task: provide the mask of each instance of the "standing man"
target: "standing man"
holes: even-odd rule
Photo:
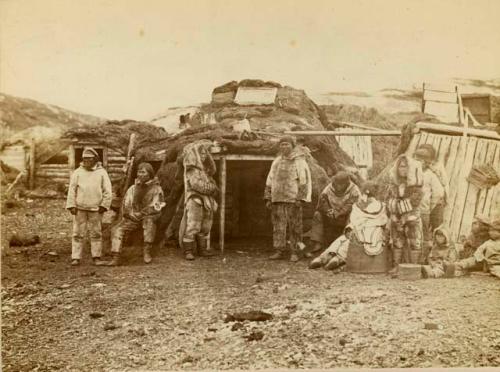
[[[110,208],[112,197],[112,191],[110,179],[106,171],[98,160],[98,154],[91,146],[84,149],[82,156],[82,164],[72,174],[68,191],[66,207],[74,217],[73,221],[72,260],[71,264],[75,266],[79,264],[81,259],[84,239],[88,231],[90,232],[91,254],[95,265],[102,265],[101,257],[102,251],[102,239],[101,222],[103,213]]]
[[[446,203],[446,188],[448,184],[448,179],[440,179],[447,176],[438,174],[435,166],[433,166],[436,154],[435,149],[430,145],[426,144],[419,147],[414,156],[421,164],[423,172],[422,199],[420,205],[420,209],[423,233],[422,258],[422,264],[427,264],[428,256],[432,247],[433,233],[435,229],[442,225],[444,217],[444,210]]]
[[[194,255],[197,251],[200,256],[209,256],[214,255],[212,251],[208,249],[208,240],[213,221],[213,215],[217,211],[218,205],[215,199],[219,191],[217,186],[213,177],[216,171],[215,163],[209,151],[212,141],[200,140],[185,146],[183,153],[184,181],[184,212],[179,231],[179,242],[184,250],[186,260],[194,260]]]
[[[119,258],[122,245],[122,241],[125,235],[142,227],[144,236],[143,259],[146,264],[152,263],[151,250],[155,238],[156,226],[156,221],[158,218],[164,201],[163,192],[158,179],[154,175],[154,168],[148,163],[141,163],[138,167],[137,176],[134,185],[130,186],[125,195],[122,206],[122,219],[114,229],[112,239],[112,247],[111,251],[113,256],[112,260],[107,264],[110,266],[115,266],[119,264]]]
[[[296,263],[299,259],[297,253],[298,249],[297,244],[302,241],[302,209],[303,203],[311,201],[312,187],[311,174],[303,151],[295,145],[295,138],[286,135],[279,140],[280,153],[273,162],[266,181],[265,193],[266,207],[272,210],[273,238],[273,247],[276,252],[268,259],[275,260],[284,258],[287,242],[289,242],[291,253],[290,261]]]
[[[331,178],[331,183],[327,185],[320,195],[318,202],[317,208],[314,214],[311,235],[311,240],[315,243],[311,253],[320,251],[325,247],[330,245],[334,240],[341,236],[348,222],[353,205],[357,202],[360,195],[360,190],[351,180],[349,173],[344,171],[340,171]]]

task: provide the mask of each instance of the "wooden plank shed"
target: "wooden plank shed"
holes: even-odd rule
[[[472,133],[463,127],[453,127],[432,123],[420,123],[416,126],[421,130],[413,138],[407,150],[407,154],[412,156],[419,145],[430,144],[435,148],[439,162],[444,165],[448,175],[450,191],[445,212],[445,224],[449,229],[452,237],[455,241],[459,241],[460,236],[465,236],[469,233],[474,216],[480,214],[491,216],[500,214],[500,183],[492,187],[482,189],[466,180],[473,166],[483,164],[490,164],[500,175],[500,136],[493,132],[476,130]]]

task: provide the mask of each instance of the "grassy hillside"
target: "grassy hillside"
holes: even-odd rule
[[[15,97],[0,92],[0,135],[1,141],[15,141],[21,139],[34,138],[39,140],[54,138],[58,136],[67,129],[84,125],[95,125],[104,120],[90,115],[85,115],[61,108],[57,106],[45,104],[30,99]]]

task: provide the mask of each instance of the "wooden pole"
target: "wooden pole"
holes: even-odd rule
[[[397,130],[384,130],[358,131],[344,130],[328,131],[286,131],[285,134],[294,135],[319,136],[329,135],[332,136],[401,136],[401,132]]]
[[[35,153],[36,155],[35,148],[35,142],[34,138],[32,138],[30,148],[30,153],[29,162],[30,160],[29,167],[29,189],[34,189],[35,185],[35,174],[36,170],[35,163]]]
[[[364,129],[373,131],[374,130],[380,131],[383,130],[375,127],[371,127],[366,125],[355,123],[340,121],[333,120],[331,123],[344,126],[347,126],[359,129]]]
[[[226,171],[226,160],[223,155],[220,159],[220,208],[219,233],[219,246],[222,255],[224,252],[224,245],[225,241],[224,239],[225,231],[225,214],[226,192],[226,182],[227,178]]]
[[[464,136],[464,131],[468,135],[485,138],[492,139],[500,140],[500,135],[494,131],[488,130],[484,130],[466,127],[461,127],[449,125],[430,123],[424,122],[420,122],[416,124],[417,128],[430,131],[434,131],[439,133],[460,135]]]

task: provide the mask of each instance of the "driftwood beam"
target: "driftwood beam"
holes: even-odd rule
[[[287,131],[283,133],[290,135],[318,136],[401,136],[401,132],[398,130],[362,130],[358,131],[346,130],[339,130],[331,131],[326,130],[322,131]]]
[[[33,139],[32,138],[30,146],[29,167],[29,188],[30,190],[34,189],[35,185],[35,171],[36,173],[35,158],[36,153],[35,146],[35,140]]]
[[[226,170],[226,161],[225,157],[220,157],[220,181],[219,179],[220,186],[220,209],[219,232],[219,247],[222,254],[224,253],[224,248],[225,240],[224,242],[225,226],[225,215],[226,193],[226,183],[227,179]]]
[[[464,135],[464,134],[473,136],[486,138],[500,140],[500,135],[494,131],[477,129],[469,127],[460,127],[449,125],[437,124],[424,122],[420,122],[416,124],[417,128],[424,130],[430,131],[434,131],[440,133],[447,134]]]

